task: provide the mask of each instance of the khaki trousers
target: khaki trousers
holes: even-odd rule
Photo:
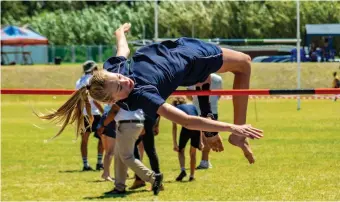
[[[117,125],[117,129],[116,140],[114,155],[115,184],[115,188],[121,191],[125,189],[126,185],[125,184],[127,176],[127,172],[128,168],[132,169],[143,181],[150,182],[152,185],[154,182],[154,172],[146,167],[142,162],[134,157],[134,149],[135,143],[138,137],[143,129],[144,125],[141,123],[123,123]]]

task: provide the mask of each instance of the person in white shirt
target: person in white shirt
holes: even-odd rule
[[[96,129],[101,117],[101,112],[103,112],[101,105],[94,100],[88,96],[90,104],[90,109],[83,110],[84,118],[85,131],[82,131],[81,136],[81,149],[80,147],[83,163],[83,171],[91,171],[94,169],[90,165],[87,158],[88,154],[88,141],[90,133],[94,132],[94,136],[99,139],[98,144],[97,150],[98,150],[96,170],[99,170],[103,168],[102,162],[103,150],[103,146],[100,137],[96,134]],[[83,65],[83,71],[84,73],[80,79],[76,83],[76,89],[79,89],[89,84],[89,81],[93,74],[93,72],[99,70],[97,65],[94,61],[88,60]]]
[[[212,168],[212,164],[209,160],[209,154],[211,149],[205,140],[205,136],[203,134],[204,149],[203,147],[202,154],[202,158],[200,163],[197,167],[196,169],[205,169]],[[211,74],[211,81],[210,90],[213,90],[222,89],[223,83],[222,77],[216,74]],[[216,120],[218,120],[218,101],[220,98],[220,96],[209,96],[209,100],[211,109],[211,111]],[[187,96],[188,99],[192,101],[195,106],[197,111],[198,111],[199,116],[202,116],[199,103],[197,96]],[[187,90],[196,90],[195,86],[191,86],[187,88],[189,89]]]

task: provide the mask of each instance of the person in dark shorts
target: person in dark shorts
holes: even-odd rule
[[[104,166],[103,173],[101,176],[105,181],[112,181],[113,183],[113,179],[110,174],[110,167],[114,153],[115,146],[116,132],[116,124],[114,120],[114,116],[118,113],[119,107],[115,105],[108,105],[108,104],[104,106],[104,112],[99,123],[97,127],[97,134],[100,135],[102,140],[105,152],[104,159],[103,168]]]
[[[176,179],[176,181],[181,181],[187,175],[185,169],[185,156],[184,152],[186,145],[189,140],[191,145],[189,152],[190,156],[190,174],[189,181],[194,180],[194,176],[196,164],[196,151],[197,149],[201,150],[203,148],[201,132],[197,130],[192,130],[182,127],[180,134],[179,140],[179,144],[177,144],[177,124],[173,122],[172,132],[173,136],[173,147],[174,151],[178,152],[178,157],[181,171],[179,175]],[[198,116],[198,113],[195,106],[192,104],[187,104],[185,98],[181,97],[175,97],[172,103],[172,105],[189,115]]]

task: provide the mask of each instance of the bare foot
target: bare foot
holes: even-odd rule
[[[255,159],[253,153],[247,140],[245,137],[241,137],[233,134],[231,134],[228,139],[229,143],[242,149],[243,152],[245,157],[246,157],[250,164],[251,164],[255,163]]]
[[[206,137],[207,144],[208,144],[210,148],[214,151],[219,152],[223,151],[224,149],[222,141],[222,137],[221,139],[220,135],[216,135],[211,137]]]
[[[106,176],[102,175],[102,179],[104,179],[106,181],[114,182],[114,178],[110,177],[111,176]]]

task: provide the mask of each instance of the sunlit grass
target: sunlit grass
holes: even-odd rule
[[[52,124],[37,119],[32,113],[32,108],[38,111],[59,107],[68,96],[58,96],[54,99],[50,96],[2,96],[1,167],[1,183],[2,193],[1,200],[94,200],[142,200],[146,201],[157,200],[340,200],[340,116],[340,102],[334,102],[330,100],[302,100],[302,110],[296,111],[296,100],[257,100],[257,122],[255,114],[254,101],[250,99],[248,113],[248,123],[265,130],[265,136],[262,140],[250,141],[252,145],[257,161],[254,165],[249,165],[242,155],[241,151],[227,143],[227,133],[223,133],[225,147],[225,151],[221,153],[212,153],[211,158],[213,169],[196,171],[196,181],[179,183],[174,180],[179,173],[177,154],[172,150],[171,125],[169,121],[162,119],[160,135],[156,137],[157,150],[160,160],[161,170],[164,174],[165,190],[156,197],[144,188],[134,191],[129,191],[127,195],[115,198],[103,194],[113,188],[113,184],[108,182],[100,182],[100,172],[80,172],[82,168],[79,141],[73,142],[74,136],[74,129],[70,127],[59,137],[48,144],[43,141],[53,136],[58,128]],[[220,121],[232,122],[232,106],[231,101],[223,100],[220,104]],[[89,162],[94,166],[96,162],[96,139],[91,136],[89,148]],[[147,156],[143,161],[149,166]],[[129,178],[127,185],[131,185],[133,181]],[[187,163],[188,169],[188,151],[186,151]],[[129,170],[130,176],[134,174]],[[199,154],[196,159],[201,159]]]

